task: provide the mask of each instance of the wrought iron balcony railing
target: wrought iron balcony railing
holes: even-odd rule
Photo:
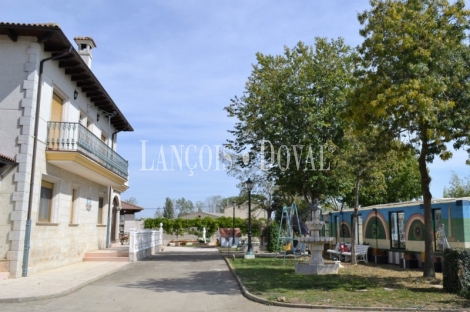
[[[79,123],[69,122],[48,122],[48,132],[46,144],[46,150],[69,151],[77,151],[98,163],[111,171],[124,178],[128,179],[128,162],[85,127]]]

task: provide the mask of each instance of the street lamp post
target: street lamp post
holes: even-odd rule
[[[248,241],[247,254],[246,252],[245,258],[254,258],[254,256],[252,246],[252,237],[251,216],[251,192],[253,185],[253,183],[250,178],[245,182],[245,185],[248,191]]]
[[[236,245],[235,244],[235,211],[236,203],[234,202],[232,202],[233,208],[233,219],[232,236],[232,246]]]

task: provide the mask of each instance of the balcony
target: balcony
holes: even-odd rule
[[[48,162],[57,166],[104,185],[110,185],[118,189],[127,188],[126,184],[128,177],[128,162],[112,149],[103,142],[90,131],[79,123],[67,122],[48,122],[46,146],[46,157]]]

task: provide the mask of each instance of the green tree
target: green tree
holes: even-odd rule
[[[162,218],[163,216],[163,208],[159,207],[156,209],[155,216],[153,217],[158,218]]]
[[[203,212],[204,206],[204,202],[200,201],[197,201],[195,205],[197,210],[197,212]]]
[[[138,204],[138,200],[134,197],[130,197],[129,199],[123,201],[130,203],[131,204],[137,205]]]
[[[444,198],[451,198],[470,197],[470,178],[468,177],[465,178],[466,182],[465,180],[459,178],[457,174],[453,171],[450,181],[450,185],[448,188],[444,186],[443,194]]]
[[[223,198],[219,195],[213,195],[215,196],[210,196],[205,199],[204,205],[206,208],[208,212],[218,213],[222,213],[224,212],[224,208],[222,204],[222,200]]]
[[[177,199],[173,201],[175,210],[178,211],[178,218],[180,217],[194,212],[195,207],[191,200],[187,200],[183,197],[179,199]]]
[[[271,56],[257,53],[257,61],[246,84],[244,95],[233,99],[230,105],[225,108],[229,115],[238,119],[234,131],[229,131],[233,136],[234,140],[228,140],[226,146],[239,156],[231,161],[242,167],[257,166],[267,172],[268,178],[281,188],[282,192],[293,196],[300,194],[308,201],[312,201],[324,194],[329,194],[334,188],[335,184],[328,169],[332,151],[327,145],[341,144],[343,126],[337,114],[344,105],[346,92],[352,71],[353,52],[341,39],[328,41],[324,38],[316,38],[314,47],[309,47],[300,42],[293,49],[285,48],[284,55]],[[262,145],[266,145],[266,150],[262,154]],[[271,154],[269,144],[274,147]]]
[[[174,210],[173,203],[170,198],[167,197],[165,203],[163,211],[163,217],[169,219],[173,219],[175,218],[175,214]]]
[[[469,130],[470,121],[469,90],[469,76],[470,54],[466,40],[469,27],[469,11],[465,9],[465,1],[458,0],[451,4],[446,0],[371,0],[371,10],[359,14],[358,19],[364,27],[360,32],[365,39],[360,47],[361,63],[355,74],[357,86],[351,99],[348,113],[354,120],[358,127],[373,124],[381,129],[380,138],[381,142],[392,142],[398,138],[405,142],[417,155],[421,179],[421,188],[424,204],[425,232],[425,260],[423,269],[425,277],[434,277],[433,252],[433,238],[430,185],[431,177],[427,165],[438,155],[444,160],[451,158],[453,154],[447,150],[446,143],[454,141],[454,147],[459,148],[464,144]]]
[[[418,164],[415,157],[410,152],[404,151],[404,144],[397,140],[394,142],[395,149],[382,150],[377,131],[373,126],[359,132],[349,128],[345,133],[345,143],[338,153],[338,159],[335,174],[343,175],[343,199],[349,207],[353,207],[354,211],[352,221],[352,229],[357,228],[357,218],[359,207],[370,204],[378,204],[395,197],[397,201],[410,200],[419,197],[420,193]],[[352,253],[356,253],[356,244],[355,235],[352,235],[351,240]],[[351,263],[356,265],[356,259],[352,259]],[[398,180],[404,185],[396,185]]]

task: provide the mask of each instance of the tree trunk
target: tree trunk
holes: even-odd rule
[[[352,222],[351,239],[351,265],[355,265],[357,264],[356,259],[355,252],[356,254],[356,228],[358,211],[359,201],[358,203],[359,197],[360,183],[360,179],[358,175],[356,182],[354,196],[355,203],[354,204],[354,210]]]
[[[424,232],[425,248],[425,259],[423,267],[423,277],[435,277],[434,261],[433,240],[432,216],[431,203],[432,195],[429,188],[431,180],[428,170],[426,162],[426,154],[428,146],[427,139],[422,141],[421,153],[418,160],[419,164],[419,168],[421,177],[421,187],[423,196],[424,212],[424,218],[425,228]]]

